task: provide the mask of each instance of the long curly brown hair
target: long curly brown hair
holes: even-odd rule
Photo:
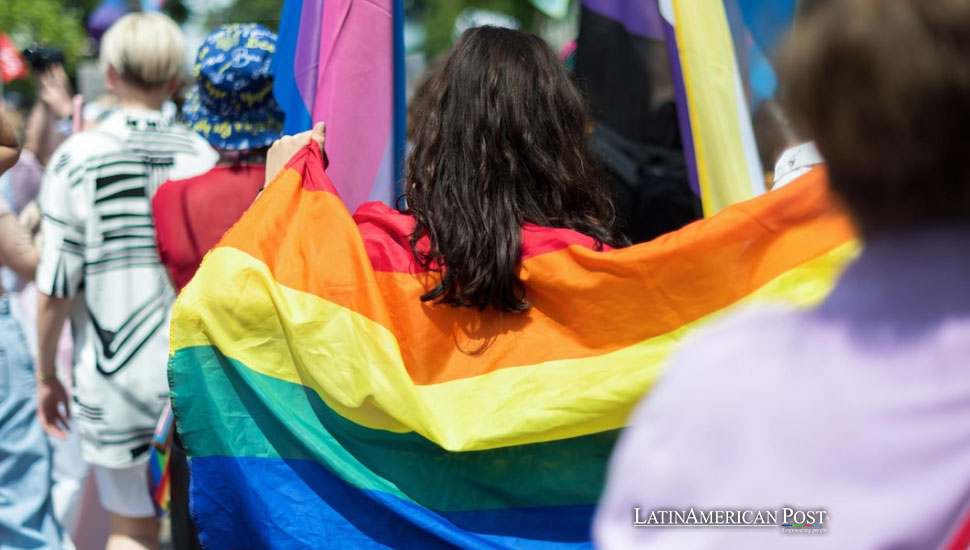
[[[598,244],[625,245],[616,232],[614,211],[599,162],[590,149],[591,118],[584,99],[550,48],[538,36],[494,27],[478,27],[465,32],[445,58],[432,69],[412,101],[410,136],[413,146],[407,161],[405,184],[406,212],[416,219],[410,244],[421,267],[441,273],[440,281],[420,298],[425,301],[482,310],[491,307],[501,311],[520,312],[530,307],[518,271],[521,257],[521,227],[526,223],[573,230],[592,237]],[[428,246],[418,245],[427,236]]]

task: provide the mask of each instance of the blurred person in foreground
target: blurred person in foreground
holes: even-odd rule
[[[39,412],[46,431],[64,437],[71,415],[77,420],[83,457],[92,464],[101,502],[110,517],[109,549],[157,547],[158,522],[148,488],[146,462],[155,424],[167,398],[168,315],[175,296],[157,254],[150,199],[164,181],[203,173],[213,167],[217,156],[203,139],[163,115],[160,110],[177,86],[185,52],[180,31],[172,21],[161,14],[136,13],[123,17],[106,32],[101,45],[101,59],[109,87],[119,99],[120,107],[94,129],[73,135],[52,154],[41,190],[43,246],[37,272]],[[64,388],[55,373],[54,357],[61,326],[70,312],[75,343],[74,407],[69,406]]]
[[[963,0],[835,0],[817,3],[796,26],[782,60],[783,101],[798,130],[814,141],[827,162],[831,188],[847,207],[865,241],[861,255],[845,272],[829,297],[813,310],[795,312],[760,308],[728,319],[686,341],[664,377],[640,407],[617,448],[594,527],[594,539],[601,548],[777,548],[928,549],[941,547],[970,503],[970,187],[970,131],[970,3]],[[654,510],[824,509],[823,534],[785,533],[778,526],[764,529],[634,528],[635,506],[645,523]]]
[[[50,449],[37,415],[33,364],[21,327],[11,316],[9,297],[0,287],[0,547],[16,549],[39,548],[60,548],[60,530],[54,517],[51,498]],[[32,280],[38,261],[38,251],[31,242],[30,235],[19,224],[6,200],[0,198],[0,265],[9,267],[21,278]],[[5,116],[0,111],[0,175],[17,163],[21,148],[16,132]]]
[[[273,78],[270,69],[277,36],[259,24],[233,24],[218,28],[208,36],[199,51],[195,69],[196,84],[189,93],[183,108],[186,122],[219,152],[220,160],[210,171],[193,178],[169,181],[163,184],[152,200],[159,253],[177,290],[181,290],[191,279],[205,255],[253,202],[264,183],[267,148],[282,134],[283,114],[273,95]],[[200,548],[188,509],[188,471],[185,453],[176,434],[170,455],[171,481],[170,509],[173,541],[177,548]]]
[[[43,168],[37,158],[49,158],[51,151],[43,152],[49,140],[37,139],[47,132],[53,131],[54,119],[34,116],[38,112],[48,111],[51,107],[39,99],[32,108],[30,117],[19,120],[28,120],[23,136],[23,149],[16,165],[0,176],[0,193],[21,225],[31,236],[31,240],[38,243],[41,214],[36,202],[43,176]],[[49,438],[52,448],[52,500],[57,521],[64,528],[66,537],[78,531],[83,489],[89,467],[81,458],[79,441],[75,430],[65,439]],[[32,365],[36,360],[36,319],[37,289],[33,281],[35,268],[31,270],[28,278],[21,278],[11,269],[5,267],[0,270],[0,280],[8,298],[11,316],[20,326],[30,354]],[[67,322],[60,338],[56,364],[62,380],[72,381],[73,344]],[[31,398],[36,397],[36,388],[31,388]],[[17,120],[8,114],[12,123]]]

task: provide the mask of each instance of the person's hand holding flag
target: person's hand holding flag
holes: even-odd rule
[[[326,126],[324,122],[317,122],[311,130],[290,136],[284,136],[272,144],[267,154],[265,187],[276,177],[290,159],[301,149],[310,143],[311,139],[317,143],[323,156],[325,167],[328,163],[324,149],[326,134]]]

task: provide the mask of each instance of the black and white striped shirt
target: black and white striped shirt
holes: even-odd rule
[[[41,191],[43,246],[36,281],[41,293],[64,298],[76,298],[71,317],[75,342],[75,407],[84,458],[94,464],[115,468],[127,467],[147,459],[147,451],[154,425],[167,397],[168,316],[175,295],[157,253],[150,198],[164,181],[202,174],[214,165],[218,156],[201,137],[154,111],[122,110],[110,115],[96,129],[76,134],[59,147],[49,163]]]

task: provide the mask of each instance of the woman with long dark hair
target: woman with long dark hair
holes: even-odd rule
[[[441,272],[440,280],[428,289],[421,300],[458,307],[522,312],[530,306],[518,273],[525,224],[571,230],[593,238],[597,247],[626,244],[615,230],[615,216],[604,177],[588,137],[593,125],[585,100],[553,52],[538,36],[502,28],[480,27],[465,32],[442,61],[435,65],[420,85],[410,108],[409,137],[413,147],[407,159],[403,211],[415,220],[409,243],[421,268]],[[266,176],[271,179],[295,151],[309,142],[311,131],[281,139],[270,151]],[[322,129],[314,137],[323,145]]]
[[[575,230],[609,245],[621,244],[614,228],[614,215],[605,180],[587,138],[593,123],[583,98],[550,48],[538,36],[492,27],[479,27],[465,33],[448,56],[429,76],[416,110],[425,116],[413,121],[411,136],[414,146],[407,162],[406,186],[407,212],[416,218],[411,244],[423,267],[444,266],[442,280],[422,298],[461,307],[493,308],[517,313],[529,306],[516,272],[521,249],[521,227],[524,223]],[[417,243],[427,235],[431,247],[422,251]]]

